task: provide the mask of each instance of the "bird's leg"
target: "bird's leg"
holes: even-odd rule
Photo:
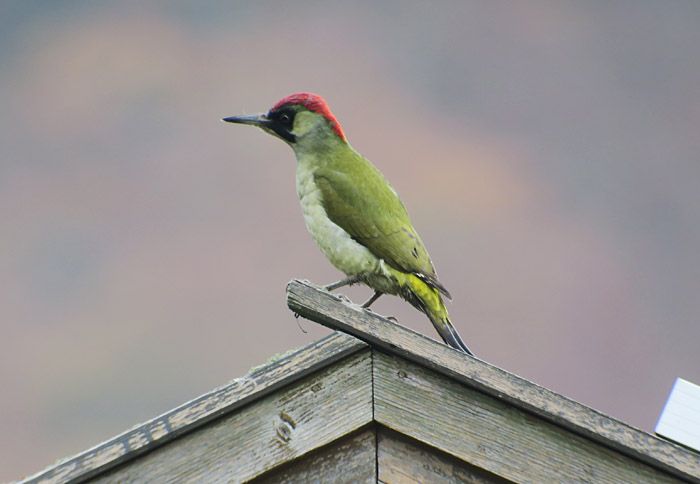
[[[362,308],[367,309],[380,297],[385,293],[375,290],[374,294],[364,303],[361,306]]]
[[[359,282],[359,278],[355,276],[349,277],[344,279],[328,285],[324,287],[325,290],[330,292],[334,290],[347,285],[351,285]]]

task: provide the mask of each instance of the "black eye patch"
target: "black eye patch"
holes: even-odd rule
[[[268,128],[275,132],[280,137],[292,143],[296,141],[296,137],[290,132],[293,128],[295,114],[296,114],[294,110],[289,108],[283,108],[278,110],[269,112],[267,118],[269,119]]]
[[[283,109],[268,113],[268,118],[282,126],[291,128],[293,124],[295,113],[292,109]]]

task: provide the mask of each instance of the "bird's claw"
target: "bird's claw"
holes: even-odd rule
[[[335,298],[340,301],[351,302],[352,302],[349,298],[349,297],[342,293],[331,293],[331,296]]]

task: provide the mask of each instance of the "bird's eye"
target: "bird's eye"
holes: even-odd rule
[[[279,117],[279,121],[284,124],[288,124],[291,120],[291,117],[287,114],[283,114]]]

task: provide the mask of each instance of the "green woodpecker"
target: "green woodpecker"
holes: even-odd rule
[[[439,281],[431,260],[398,195],[381,173],[365,158],[350,146],[341,127],[322,97],[309,93],[298,93],[286,97],[273,106],[266,114],[244,115],[224,118],[223,121],[256,126],[286,142],[294,151],[297,159],[296,187],[306,225],[314,240],[331,263],[346,275],[345,279],[325,287],[329,291],[347,285],[363,283],[375,290],[374,295],[362,306],[367,308],[382,294],[398,295],[427,315],[444,341],[449,345],[472,355],[452,325],[441,295],[451,299],[449,292]]]

